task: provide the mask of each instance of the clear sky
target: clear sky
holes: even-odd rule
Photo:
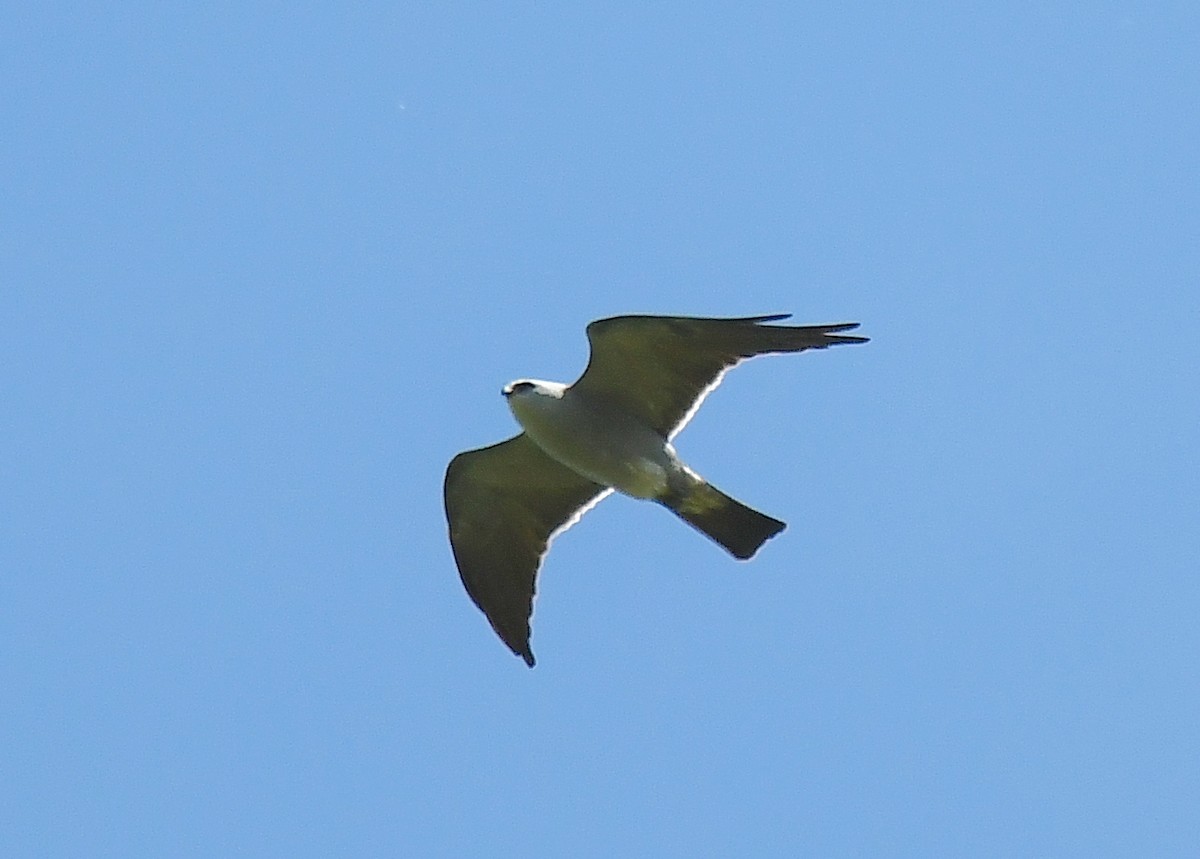
[[[5,15],[0,55],[0,855],[17,857],[412,856],[1196,856],[1200,851],[1200,17],[1195,3],[891,4],[707,3],[145,4],[30,3]],[[657,506],[610,497],[556,543],[541,574],[532,671],[505,649],[463,591],[447,543],[440,484],[449,458],[515,432],[499,388],[514,377],[573,380],[587,361],[586,322],[626,312],[721,315],[793,312],[798,323],[861,321],[870,345],[756,360],[734,371],[677,441],[683,456],[722,489],[790,524],[751,563],[739,564]]]

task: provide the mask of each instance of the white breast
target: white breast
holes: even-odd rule
[[[627,414],[601,403],[581,399],[574,391],[563,392],[533,388],[515,392],[508,397],[510,409],[529,437],[551,457],[589,479],[638,498],[654,498],[666,491],[668,475],[676,466],[673,451],[663,437]]]

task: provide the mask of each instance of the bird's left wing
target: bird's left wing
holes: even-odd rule
[[[762,354],[793,352],[825,348],[832,345],[868,342],[866,338],[842,333],[859,327],[857,323],[804,326],[767,325],[787,318],[790,314],[737,318],[709,318],[649,316],[620,316],[594,321],[586,327],[591,349],[590,361],[583,375],[572,387],[589,396],[606,400],[646,422],[663,436],[671,439],[687,423],[706,395],[719,384],[726,370],[743,360]]]
[[[530,646],[530,621],[537,571],[553,537],[573,524],[584,512],[612,491],[579,475],[549,457],[523,433],[502,443],[456,455],[447,469],[444,485],[444,501],[453,553],[465,588],[505,644],[531,667],[535,661]]]

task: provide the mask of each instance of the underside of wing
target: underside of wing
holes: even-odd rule
[[[708,318],[648,316],[619,316],[592,322],[587,329],[591,350],[589,365],[574,387],[591,396],[602,397],[644,420],[666,437],[671,437],[684,426],[705,396],[718,385],[725,371],[741,361],[762,354],[796,352],[839,344],[867,342],[867,338],[839,333],[858,328],[858,323],[806,326],[786,326],[765,324],[789,318],[789,314],[739,318]]]
[[[482,610],[501,639],[531,667],[535,661],[530,645],[530,623],[537,571],[553,537],[573,524],[582,514],[610,491],[552,460],[523,434],[492,446],[459,454],[451,461],[445,476],[444,497],[451,544],[463,584],[472,600]]]

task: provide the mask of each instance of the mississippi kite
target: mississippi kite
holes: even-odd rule
[[[761,354],[794,352],[840,344],[867,342],[867,338],[839,333],[858,328],[858,323],[809,326],[768,325],[791,314],[726,319],[650,316],[621,316],[595,321],[586,327],[592,355],[584,374],[572,385],[528,379],[506,384],[502,392],[523,432],[507,441],[456,455],[446,470],[444,500],[452,549],[464,587],[506,645],[532,668],[535,661],[530,645],[530,620],[537,572],[552,539],[615,489],[633,497],[658,502],[739,559],[750,559],[764,542],[784,529],[785,523],[750,508],[717,490],[679,459],[671,442],[730,368],[741,361]]]

